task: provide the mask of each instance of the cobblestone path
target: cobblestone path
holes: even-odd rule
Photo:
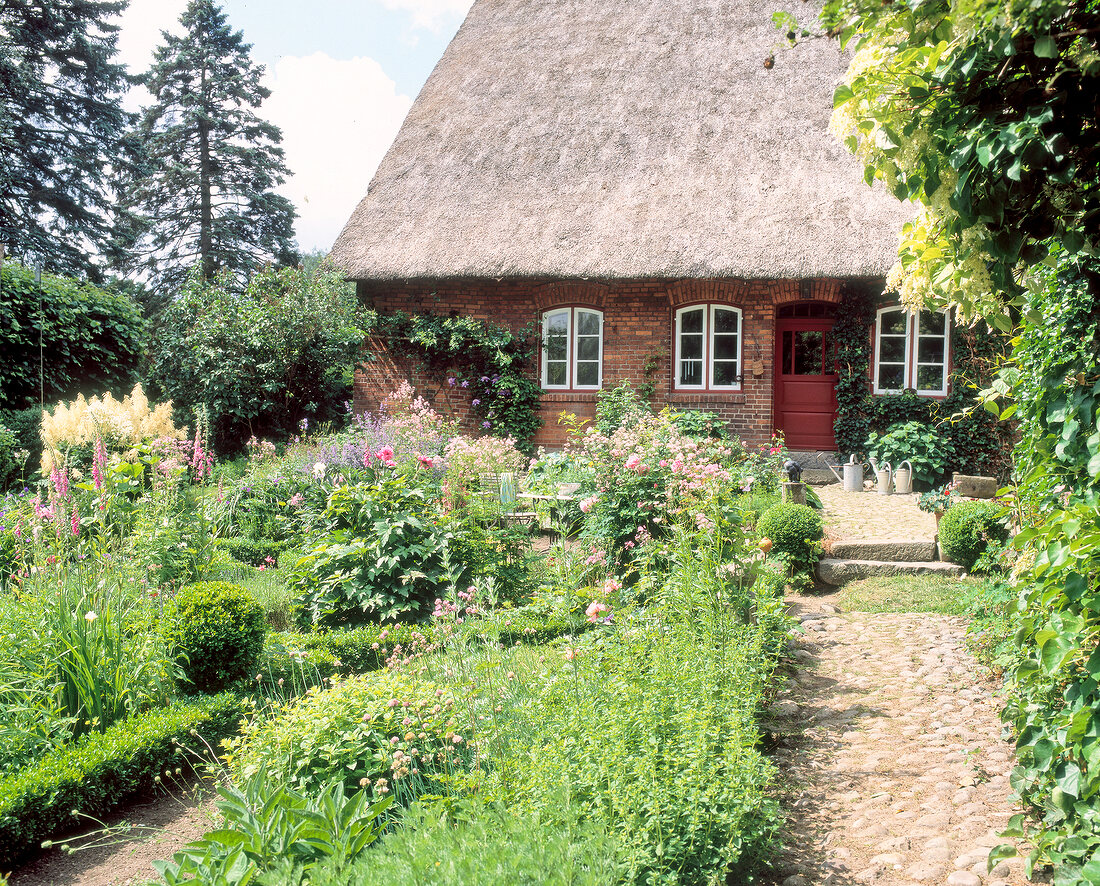
[[[773,709],[780,740],[776,755],[786,787],[787,828],[775,882],[787,886],[814,884],[949,884],[953,886],[1018,886],[1025,883],[1022,858],[1011,859],[986,872],[989,849],[1005,841],[996,835],[1014,812],[1008,779],[1013,763],[1012,744],[1002,741],[995,682],[964,648],[965,620],[939,615],[842,612],[818,598],[795,598],[791,611],[801,619],[805,634],[794,653],[798,668]]]

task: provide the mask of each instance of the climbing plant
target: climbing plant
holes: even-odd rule
[[[535,331],[533,325],[516,332],[507,327],[467,317],[396,312],[376,314],[373,332],[384,340],[395,354],[418,361],[426,370],[447,374],[448,382],[471,390],[471,403],[481,420],[482,429],[501,436],[511,436],[521,442],[528,442],[542,422],[538,414],[541,390],[533,379],[535,359]]]

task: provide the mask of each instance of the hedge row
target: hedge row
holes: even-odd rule
[[[78,823],[73,812],[98,817],[119,807],[126,799],[152,788],[157,777],[167,769],[188,768],[195,757],[182,752],[183,747],[201,752],[236,731],[243,712],[241,699],[228,693],[191,702],[174,704],[116,724],[102,733],[93,733],[80,742],[49,753],[21,771],[0,780],[0,869],[11,867],[36,852],[43,841],[72,829]]]

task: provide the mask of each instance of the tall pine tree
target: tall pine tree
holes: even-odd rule
[[[176,289],[196,265],[207,280],[226,270],[243,283],[255,268],[269,262],[285,264],[297,261],[293,236],[294,208],[288,200],[273,191],[287,176],[279,128],[257,117],[256,110],[271,93],[262,84],[263,67],[253,63],[241,31],[232,31],[221,8],[211,0],[191,0],[181,19],[185,32],[181,37],[163,33],[164,44],[156,50],[152,68],[142,77],[155,102],[143,111],[138,137],[143,156],[140,174],[126,191],[124,221],[120,224],[116,255],[123,267],[144,272],[162,294]]]
[[[109,180],[122,155],[122,137],[129,123],[119,101],[129,84],[123,67],[113,62],[118,28],[111,20],[126,8],[126,0],[1,0],[0,5],[0,241],[10,253],[24,259],[41,261],[54,272],[72,274],[95,273],[89,257],[103,248],[110,237],[113,199]]]

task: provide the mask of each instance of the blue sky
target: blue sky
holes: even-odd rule
[[[327,250],[359,200],[415,97],[464,17],[472,0],[224,0],[222,5],[231,26],[253,45],[253,58],[265,66],[272,95],[259,112],[283,129],[285,151],[292,176],[281,191],[294,202],[300,216],[295,227],[302,250]],[[132,0],[121,21],[120,57],[134,72],[147,69],[162,29],[176,30],[187,0]],[[128,104],[139,107],[144,97],[136,90]]]

